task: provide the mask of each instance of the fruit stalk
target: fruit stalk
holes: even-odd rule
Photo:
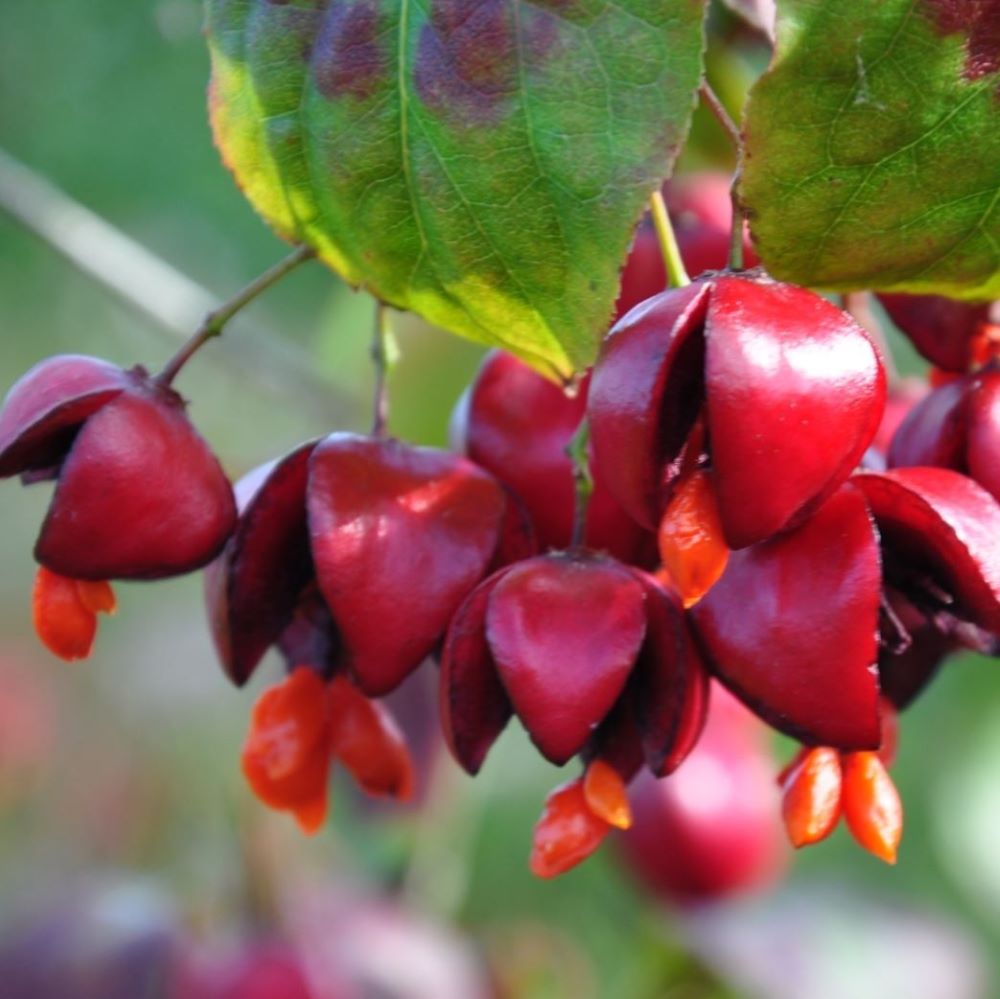
[[[650,210],[664,262],[669,287],[682,287],[691,283],[687,273],[661,191],[657,190],[650,197]]]
[[[383,302],[376,300],[373,336],[371,348],[371,357],[374,367],[373,409],[372,436],[377,437],[385,436],[387,427],[389,407],[387,377],[390,364],[386,308]]]
[[[699,93],[706,106],[717,120],[732,142],[737,152],[741,151],[742,143],[742,138],[738,127],[728,113],[725,107],[708,82],[704,81],[700,84]]]
[[[729,261],[728,266],[731,271],[743,271],[744,265],[743,241],[744,237],[744,214],[737,193],[741,170],[738,165],[731,185],[732,224]],[[706,106],[714,116],[732,142],[739,158],[742,153],[742,136],[740,130],[728,113],[724,105],[707,81],[703,81],[700,86],[699,93]]]
[[[566,453],[573,465],[573,471],[575,491],[574,519],[570,547],[575,548],[583,546],[585,538],[588,506],[594,487],[594,483],[590,468],[589,457],[589,425],[587,420],[583,419],[566,449]]]
[[[315,251],[311,246],[299,245],[292,253],[260,275],[229,300],[208,314],[193,335],[175,354],[156,378],[156,382],[164,386],[170,386],[183,367],[198,350],[209,340],[220,335],[230,320],[251,302],[301,264],[315,256]]]

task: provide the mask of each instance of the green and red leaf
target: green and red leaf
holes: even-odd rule
[[[667,174],[686,134],[702,64],[702,0],[423,0],[208,0],[208,32],[213,64],[210,111],[217,144],[248,199],[283,237],[315,246],[321,258],[349,281],[472,340],[505,347],[548,375],[563,380],[590,363],[612,312],[621,264],[647,196]]]
[[[1000,297],[1000,2],[996,0],[780,0],[776,59],[751,93],[745,122],[746,152],[741,190],[761,260],[777,278],[797,283],[838,289],[881,288],[980,299]]]

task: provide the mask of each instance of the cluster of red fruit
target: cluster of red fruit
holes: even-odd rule
[[[544,757],[559,766],[579,756],[583,774],[551,793],[535,833],[532,869],[542,877],[561,873],[591,853],[611,829],[632,824],[627,785],[644,768],[662,778],[679,768],[703,734],[712,675],[763,719],[805,746],[782,775],[785,827],[797,847],[825,838],[842,815],[860,844],[892,862],[902,829],[902,809],[888,772],[896,713],[923,687],[945,655],[962,646],[991,652],[1000,627],[1000,375],[993,369],[993,326],[985,309],[886,298],[886,309],[949,376],[905,418],[884,457],[871,447],[885,411],[886,381],[879,351],[852,317],[811,291],[775,282],[760,271],[709,271],[691,283],[665,291],[658,248],[643,229],[624,275],[619,315],[588,378],[569,396],[509,355],[492,353],[454,415],[455,453],[415,447],[381,435],[331,434],[249,474],[232,490],[168,381],[80,356],[44,361],[13,387],[0,414],[0,474],[58,481],[36,549],[35,622],[44,643],[66,659],[89,654],[98,613],[115,607],[108,579],[153,579],[205,567],[211,628],[226,673],[242,686],[271,646],[283,655],[289,674],[258,700],[243,755],[244,772],[259,797],[314,831],[324,819],[329,768],[338,759],[368,792],[405,798],[413,786],[406,740],[380,699],[428,659],[439,661],[441,725],[456,760],[473,775],[514,714]],[[680,243],[692,270],[722,266],[728,238],[726,183],[712,180],[670,191]]]

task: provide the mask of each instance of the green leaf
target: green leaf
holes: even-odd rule
[[[282,236],[313,245],[331,267],[392,305],[416,311],[432,322],[477,341],[506,347],[554,378],[565,378],[592,361],[616,298],[619,269],[647,196],[667,174],[685,137],[701,72],[703,0],[263,0],[208,0],[208,31],[213,67],[209,109],[217,144],[248,198]]]
[[[752,89],[746,113],[746,153],[741,194],[750,215],[752,232],[764,265],[779,279],[834,289],[878,288],[976,298],[1000,297],[1000,2],[990,0],[780,0],[777,54],[771,68]]]

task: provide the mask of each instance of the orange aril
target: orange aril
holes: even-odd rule
[[[874,752],[843,753],[843,811],[849,829],[859,844],[871,853],[890,864],[895,864],[903,827],[903,811],[899,794],[878,753]]]
[[[632,813],[627,794],[626,784],[615,768],[601,759],[595,759],[588,764],[583,780],[583,792],[588,807],[595,815],[614,827],[624,830],[630,828],[632,821]]]
[[[364,695],[345,678],[339,676],[330,683],[331,726],[330,731],[330,750],[350,772],[361,788],[369,794],[407,800],[412,797],[414,783],[413,766],[405,739],[387,708]]]
[[[530,867],[532,873],[541,878],[552,878],[567,871],[585,859],[596,850],[612,826],[596,815],[588,805],[583,788],[583,780],[579,778],[552,791],[546,800],[544,810],[534,830]]]
[[[53,654],[67,661],[81,660],[90,656],[96,635],[98,612],[112,613],[115,608],[114,592],[108,582],[81,581],[57,574],[44,567],[38,568],[33,589],[32,602],[34,628],[40,640]]]
[[[661,560],[686,608],[693,606],[703,597],[722,574],[727,564],[730,550],[724,541],[718,507],[710,473],[704,470],[695,470],[682,477],[661,520],[658,532],[658,544]]]
[[[797,848],[813,844],[825,838],[834,830],[841,813],[841,798],[842,782],[840,754],[830,747],[817,747],[808,750],[799,763],[786,778],[782,804],[782,815],[789,840]]]

